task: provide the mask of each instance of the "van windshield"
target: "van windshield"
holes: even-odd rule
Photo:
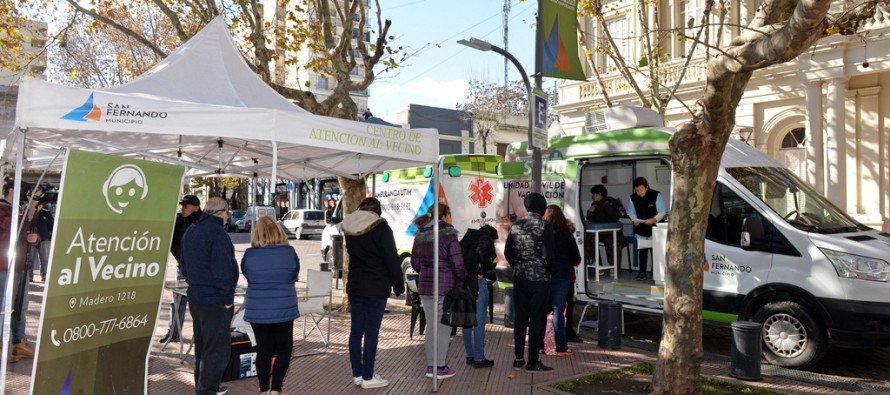
[[[870,228],[858,222],[837,207],[802,181],[788,169],[779,167],[738,167],[725,169],[728,173],[753,194],[765,203],[788,223],[802,231],[827,234],[863,231]]]

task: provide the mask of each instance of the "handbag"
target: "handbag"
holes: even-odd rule
[[[464,287],[455,287],[447,293],[443,302],[443,313],[440,322],[441,324],[454,327],[471,328],[477,326],[476,313],[476,301],[471,292]]]

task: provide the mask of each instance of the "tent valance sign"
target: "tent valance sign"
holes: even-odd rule
[[[127,84],[103,89],[83,89],[62,86],[26,77],[20,85],[15,127],[27,130],[27,138],[31,143],[25,146],[24,163],[25,167],[44,167],[61,147],[150,159],[185,165],[190,169],[186,177],[215,175],[254,176],[303,180],[326,175],[355,177],[381,170],[436,163],[438,156],[438,133],[433,129],[404,129],[310,114],[279,95],[254,74],[233,42],[224,21],[218,18],[142,76]],[[12,163],[17,135],[13,130],[7,137],[2,159]]]

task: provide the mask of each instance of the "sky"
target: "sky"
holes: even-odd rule
[[[374,116],[393,122],[397,113],[415,104],[453,109],[464,98],[467,82],[475,80],[504,84],[504,57],[494,52],[483,52],[458,44],[457,40],[475,37],[504,49],[503,30],[503,0],[380,0],[382,18],[391,20],[390,35],[396,39],[389,41],[392,47],[402,47],[409,58],[397,69],[379,75],[370,87],[369,107]],[[509,37],[507,49],[518,60],[529,75],[534,74],[534,28],[537,0],[512,0],[509,16]],[[517,69],[510,63],[508,67],[508,78],[512,81],[522,79]]]

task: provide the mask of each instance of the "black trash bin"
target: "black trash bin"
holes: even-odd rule
[[[730,376],[744,380],[761,380],[761,356],[762,352],[761,331],[761,324],[750,321],[736,321],[731,324],[732,331]]]
[[[620,349],[622,332],[623,306],[620,302],[614,301],[604,301],[599,303],[598,310],[598,347],[608,349]]]

